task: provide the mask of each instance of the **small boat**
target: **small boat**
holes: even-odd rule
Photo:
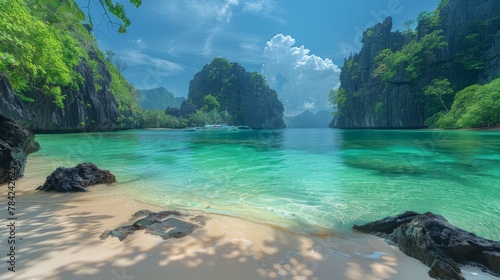
[[[248,131],[252,131],[251,127],[239,125],[241,126],[231,126],[223,124],[218,124],[216,125],[206,125],[202,127],[188,127],[183,129],[182,131],[185,132],[229,132]]]
[[[226,131],[231,130],[237,128],[234,126],[229,126],[224,124],[220,124],[212,125],[209,124],[202,127],[204,130],[205,131]]]
[[[251,131],[252,129],[250,127],[246,126],[239,125],[241,126],[236,126],[236,129],[239,131]]]
[[[250,127],[241,125],[237,126],[232,126],[225,124],[206,124],[204,126],[196,127],[189,127],[182,130],[182,131],[189,132],[226,132],[245,131],[249,131],[253,130]],[[205,123],[207,122],[207,116],[205,112]],[[227,109],[226,112],[226,122],[227,124]]]
[[[187,127],[182,130],[184,132],[200,132],[202,128],[200,127]]]

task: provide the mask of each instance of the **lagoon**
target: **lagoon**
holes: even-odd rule
[[[500,240],[500,131],[386,130],[346,130],[326,129],[301,129],[259,130],[229,133],[189,133],[176,130],[133,130],[101,133],[67,134],[43,134],[35,136],[43,148],[39,152],[30,156],[28,162],[32,159],[43,164],[40,171],[48,175],[58,166],[72,166],[89,160],[104,169],[108,169],[118,177],[115,187],[141,201],[170,209],[192,209],[240,217],[285,227],[300,233],[311,233],[328,230],[350,233],[352,224],[359,224],[410,210],[421,212],[429,211],[445,216],[451,223],[489,239]]]

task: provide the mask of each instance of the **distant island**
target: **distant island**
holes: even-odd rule
[[[139,106],[147,110],[164,110],[167,108],[175,108],[179,109],[183,101],[187,99],[184,97],[175,97],[174,94],[164,87],[159,87],[157,88],[138,90],[138,95],[137,102]]]
[[[294,116],[289,116],[285,118],[285,121],[287,128],[327,128],[330,122],[332,117],[332,113],[328,111],[322,110],[315,113],[307,110],[302,113],[298,115]]]
[[[178,107],[174,103],[173,95],[162,88],[147,91],[143,93],[146,99],[143,103],[139,97],[138,102],[147,109],[148,104],[154,102],[163,106],[164,110],[139,110],[137,122],[139,127],[144,128],[148,127],[153,128],[165,127],[172,128],[196,127],[211,124],[243,125],[253,128],[285,128],[283,117],[284,108],[275,91],[269,88],[263,76],[255,72],[251,73],[247,71],[239,64],[219,57],[214,59],[197,73],[190,82],[188,96]]]
[[[283,112],[284,108],[275,91],[269,88],[263,76],[256,72],[251,73],[247,71],[239,64],[234,62],[230,62],[223,58],[215,58],[208,64],[204,66],[202,70],[195,74],[194,78],[190,81],[188,99],[181,104],[180,112],[182,116],[187,116],[191,115],[192,121],[191,125],[200,125],[205,118],[205,114],[212,118],[211,122],[219,122],[226,121],[226,117],[231,124],[248,126],[252,128],[284,128]]]
[[[415,21],[406,21],[404,30],[392,32],[393,25],[391,17],[364,32],[362,40],[363,46],[359,53],[352,55],[345,60],[340,77],[342,87],[337,91],[331,91],[330,100],[337,105],[338,110],[330,125],[337,128],[418,128],[429,127],[452,128],[489,127],[500,125],[500,30],[500,2],[487,0],[475,1],[473,5],[467,0],[442,0],[434,11],[421,13]]]

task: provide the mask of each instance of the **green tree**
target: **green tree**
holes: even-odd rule
[[[220,105],[216,98],[210,94],[209,94],[204,97],[203,102],[202,111],[210,111],[218,109],[220,106]]]
[[[328,98],[329,102],[332,106],[337,108],[337,113],[340,113],[345,108],[345,104],[347,100],[347,93],[345,89],[341,88],[337,90],[330,90]]]
[[[443,96],[452,94],[453,92],[450,82],[446,78],[443,78],[439,79],[434,79],[431,83],[431,84],[426,87],[424,91],[425,95],[429,95],[436,96],[440,101],[446,112],[449,112],[449,110],[445,103],[443,99]]]
[[[416,30],[417,22],[411,18],[403,23],[402,32],[401,32],[404,38],[405,42],[408,42],[416,38],[417,32]]]
[[[497,126],[500,125],[500,77],[488,84],[484,85],[473,85],[466,88],[457,93],[454,99],[454,102],[449,113],[445,114],[441,114],[436,124],[437,127],[446,128],[462,128],[485,127]]]
[[[31,8],[22,5],[24,1],[1,1],[0,6],[0,51],[0,71],[6,74],[14,89],[25,101],[34,101],[26,97],[23,93],[30,90],[37,90],[49,95],[58,106],[63,107],[64,95],[61,91],[61,86],[74,86],[77,75],[72,68],[79,62],[82,51],[77,42],[70,36],[57,28],[53,28],[31,14]]]

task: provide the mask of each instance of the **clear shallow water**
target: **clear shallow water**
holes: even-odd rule
[[[111,170],[117,177],[119,189],[147,202],[171,208],[190,208],[245,217],[290,227],[295,230],[306,232],[318,227],[349,232],[352,226],[408,210],[429,211],[443,215],[454,224],[488,238],[500,240],[500,131],[368,130],[302,129],[286,129],[231,133],[191,133],[163,130],[139,130],[105,133],[49,135],[36,135],[43,149],[31,156],[43,161],[48,174],[57,166],[73,166],[81,162],[92,161],[102,168]]]

